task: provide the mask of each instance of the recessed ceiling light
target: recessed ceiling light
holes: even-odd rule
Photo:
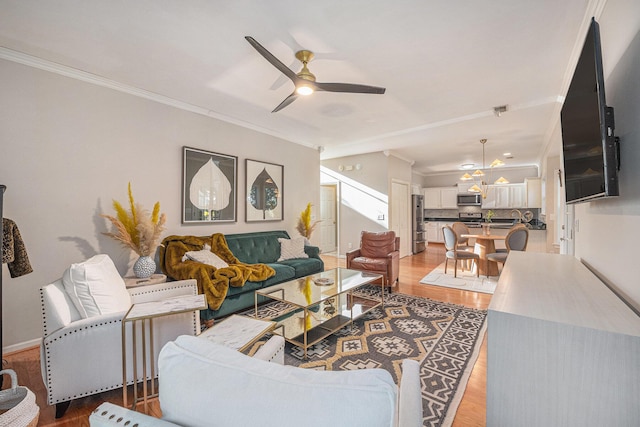
[[[462,169],[470,169],[474,168],[475,165],[472,163],[465,163],[467,164],[463,164],[459,167]]]
[[[505,152],[504,154],[503,152],[503,156],[508,157],[513,155],[509,152]]]

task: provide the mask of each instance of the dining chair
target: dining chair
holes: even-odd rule
[[[525,251],[527,246],[529,231],[527,227],[522,224],[518,224],[510,229],[510,230],[505,238],[506,250],[489,254],[486,255],[487,260],[500,263],[504,265],[508,256],[508,253],[513,250],[518,251]]]
[[[473,245],[470,245],[469,242],[470,239],[467,237],[460,237],[465,234],[470,234],[470,231],[466,224],[462,222],[455,222],[450,226],[456,234],[458,241],[457,239],[458,248],[464,250],[473,250]]]
[[[517,223],[510,228],[509,231],[510,232],[516,229],[517,228],[523,228],[527,229],[527,241],[528,239],[528,229],[526,225],[522,223]],[[495,252],[498,253],[507,253],[509,249],[505,248],[497,248]],[[508,239],[509,235],[509,234],[505,237],[505,246]],[[527,244],[525,241],[524,246],[525,249],[514,249],[517,250],[523,250],[523,252],[526,248],[526,244]],[[516,248],[520,246],[516,243],[514,247]]]
[[[479,277],[479,269],[478,267],[479,255],[473,252],[462,250],[458,248],[458,237],[452,227],[448,226],[444,226],[443,229],[444,243],[446,251],[445,268],[445,274],[447,273],[448,259],[454,259],[454,277],[457,277],[457,266],[458,260],[473,260],[476,265],[476,269],[477,277]]]
[[[470,237],[462,237],[462,235],[466,235],[470,234],[469,228],[463,222],[457,221],[459,222],[454,222],[451,226],[456,234],[457,238],[457,248],[461,250],[469,251],[473,252],[474,247],[469,243]],[[464,268],[470,269],[469,260],[465,260],[463,264]]]

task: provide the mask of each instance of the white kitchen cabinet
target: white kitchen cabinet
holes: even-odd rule
[[[446,187],[441,189],[441,198],[440,196],[441,204],[441,209],[457,209],[457,201],[458,187]]]
[[[424,188],[424,209],[457,209],[457,197],[458,191],[457,187],[433,187],[433,188]]]
[[[488,185],[486,191],[485,196],[482,200],[482,209],[493,209],[504,208],[508,207],[509,189],[504,185]]]
[[[442,230],[442,228],[446,225],[452,226],[453,222],[431,221],[426,223],[427,239],[428,242],[444,243],[444,236]]]
[[[526,192],[524,184],[497,184],[495,185],[489,185],[486,196],[483,200],[482,207],[484,209],[499,209],[522,208],[526,207]]]
[[[426,222],[425,225],[427,237],[427,241],[430,242],[438,242],[438,222]]]
[[[526,197],[526,191],[525,184],[512,184],[508,186],[509,195],[508,197],[507,208],[522,208],[526,207],[527,198]]]
[[[526,196],[527,208],[542,208],[542,182],[541,178],[526,178],[525,180]]]
[[[424,188],[424,209],[440,209],[440,188]]]

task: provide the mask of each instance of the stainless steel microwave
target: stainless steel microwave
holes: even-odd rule
[[[462,193],[457,195],[457,206],[482,206],[482,197],[480,194],[468,193]]]

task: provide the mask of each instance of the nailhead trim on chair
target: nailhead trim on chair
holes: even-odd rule
[[[147,285],[135,290],[130,293],[132,295],[138,295],[151,294],[163,291],[163,292],[169,289],[174,289],[189,288],[193,289],[192,285],[188,284],[181,283],[173,286],[167,287],[160,289],[149,290]],[[197,294],[197,289],[192,292],[193,296]],[[147,290],[144,289],[147,288]]]
[[[102,388],[81,393],[76,395],[59,398],[55,401],[48,396],[48,405],[52,405],[90,395],[123,387],[122,382],[112,387],[108,388]],[[78,328],[66,333],[60,337],[47,342],[42,341],[45,348],[45,353],[47,360],[47,366],[51,366],[50,357],[50,352],[49,345],[72,333],[76,333],[93,327],[115,323],[122,323],[121,319],[100,323],[88,327]],[[50,395],[49,390],[53,390],[53,384],[51,378],[51,372],[49,367],[47,370],[47,394]]]
[[[43,335],[44,337],[48,336],[47,325],[47,320],[46,316],[44,299],[43,290],[44,289],[40,288],[41,309],[42,313],[43,325]]]
[[[269,357],[268,362],[272,362],[279,353],[280,355],[280,352],[284,351],[284,346],[285,348],[284,342],[283,344],[279,346],[278,351],[274,352],[270,358]]]

